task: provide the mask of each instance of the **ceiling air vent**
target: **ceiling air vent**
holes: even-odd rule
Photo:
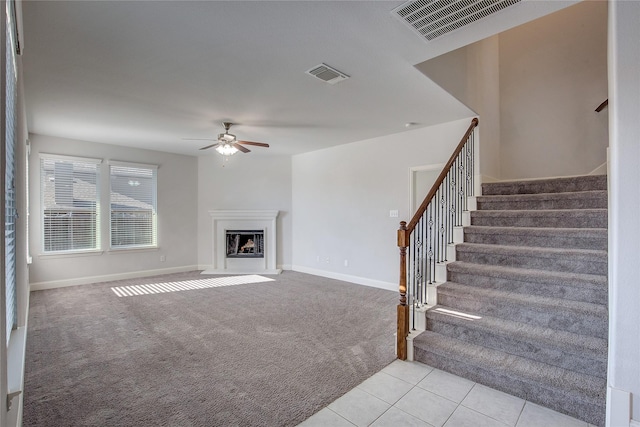
[[[331,84],[335,84],[349,78],[349,76],[323,63],[310,69],[306,73],[315,77],[327,83]]]
[[[393,10],[391,13],[423,38],[430,41],[450,32],[491,15],[510,6],[520,3],[522,0],[415,0],[406,3]]]

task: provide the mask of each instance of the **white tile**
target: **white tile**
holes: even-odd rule
[[[324,408],[297,426],[300,427],[353,427],[354,425],[334,412],[327,408]]]
[[[459,406],[443,427],[511,427],[492,418],[470,409],[463,406]],[[540,427],[546,427],[544,426],[537,426]]]
[[[398,426],[407,427],[433,427],[433,426],[407,413],[396,408],[392,407],[376,420],[370,427],[400,427]]]
[[[437,369],[435,369],[425,377],[417,386],[424,389],[432,392],[455,402],[460,403],[466,396],[473,387],[475,383],[466,379],[457,376]]]
[[[391,375],[397,378],[401,379],[414,385],[418,384],[423,378],[433,370],[433,368],[427,365],[415,362],[396,360],[382,370],[381,372]]]
[[[436,427],[442,426],[456,409],[457,404],[449,400],[417,387],[410,391],[393,406],[412,415]]]
[[[387,410],[391,405],[366,392],[359,389],[355,388],[329,405],[328,408],[352,423],[358,426],[367,426],[375,420]]]
[[[394,404],[411,389],[413,385],[400,379],[382,372],[379,372],[366,380],[358,386],[358,388],[367,392],[390,404]]]
[[[538,405],[528,402],[527,402],[517,423],[517,427],[536,427],[540,426],[549,427],[588,427],[587,423]]]
[[[462,402],[462,405],[509,425],[514,427],[517,422],[525,402],[524,400],[484,386],[476,384]]]

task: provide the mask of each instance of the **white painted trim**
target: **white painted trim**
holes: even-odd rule
[[[226,269],[224,271],[215,269],[208,269],[201,272],[202,275],[244,275],[249,274],[272,275],[276,275],[281,274],[282,270],[281,269],[267,270],[260,269],[252,272],[252,271],[245,269],[242,270]]]
[[[630,427],[631,409],[631,393],[627,391],[614,388],[615,387],[609,386],[607,387],[606,418],[606,427]]]
[[[602,164],[590,172],[588,175],[608,175],[608,161]]]
[[[629,424],[629,427],[640,427],[640,421],[636,420],[634,420],[632,419]]]
[[[410,191],[409,196],[409,212],[412,217],[416,213],[417,206],[415,210],[413,205],[418,204],[416,200],[414,200],[414,178],[415,172],[422,171],[430,171],[437,170],[442,171],[445,165],[444,163],[440,163],[436,164],[425,165],[412,167],[409,168],[409,187]],[[426,193],[420,202],[421,203],[427,195]]]
[[[44,282],[30,283],[30,290],[34,291],[64,287],[88,284],[111,281],[146,277],[159,275],[192,271],[201,269],[200,266],[190,265],[191,266],[174,267],[170,268],[122,273],[98,276],[93,276]]]
[[[396,283],[387,282],[356,276],[315,269],[303,266],[292,265],[290,270],[309,274],[343,281],[357,284],[367,286],[394,291],[398,291],[398,284]]]
[[[292,270],[292,265],[290,264],[284,264],[277,267],[280,269],[283,270]]]

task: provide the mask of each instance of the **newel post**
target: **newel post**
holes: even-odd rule
[[[406,255],[408,244],[408,235],[405,221],[401,221],[399,229],[397,233],[397,242],[400,252],[400,263],[399,292],[400,296],[397,308],[397,356],[399,360],[407,360],[407,343],[406,339],[409,332],[409,307],[407,304],[407,298],[406,294],[407,290]]]

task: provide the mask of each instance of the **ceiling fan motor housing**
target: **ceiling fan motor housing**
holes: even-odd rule
[[[222,133],[218,135],[218,140],[221,142],[232,142],[236,140],[236,136],[232,134],[226,133]]]

